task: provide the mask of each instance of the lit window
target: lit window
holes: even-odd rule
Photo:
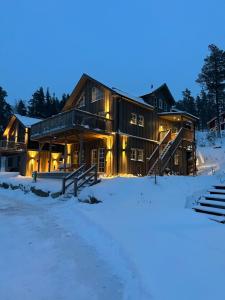
[[[144,161],[144,153],[143,149],[137,149],[137,160],[140,161]]]
[[[82,93],[78,100],[77,107],[78,108],[84,107],[85,105],[85,97],[84,93]]]
[[[163,107],[163,103],[162,99],[159,99],[159,108],[162,109]]]
[[[132,148],[131,149],[131,158],[130,159],[134,161],[136,161],[137,157],[137,153],[136,149]]]
[[[144,116],[140,115],[138,117],[138,125],[144,127]]]
[[[131,113],[131,118],[130,123],[136,125],[137,123],[137,114],[133,113]]]
[[[101,89],[94,87],[92,89],[92,98],[91,102],[93,102],[101,100],[104,98],[104,93]]]

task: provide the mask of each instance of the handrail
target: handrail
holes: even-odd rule
[[[66,189],[71,185],[72,185],[73,181],[69,182],[66,186],[66,183],[68,180],[73,178],[77,176],[77,174],[78,176],[80,172],[82,172],[85,167],[85,164],[82,165],[77,169],[73,172],[62,179],[62,194],[65,194]]]
[[[97,182],[97,165],[94,165],[91,167],[79,176],[74,178],[74,196],[77,197],[78,191],[78,189],[84,185],[87,182],[94,177],[94,181],[93,184],[96,184]],[[85,179],[86,180],[81,181],[84,177]],[[89,174],[89,175],[86,179],[86,176],[88,175]],[[95,171],[92,173],[91,172]]]
[[[171,136],[171,128],[166,134],[163,139],[157,146],[154,150],[150,157],[151,158],[148,158],[150,166],[147,176],[148,174],[149,176],[159,159],[160,154],[160,150],[163,150],[161,149],[160,149],[163,144],[165,144],[165,142],[168,138],[169,137]]]
[[[168,162],[175,152],[176,150],[179,146],[183,138],[184,129],[182,126],[179,131],[176,137],[171,144],[171,145],[168,149],[164,154],[162,158],[161,159],[161,173],[163,172]]]

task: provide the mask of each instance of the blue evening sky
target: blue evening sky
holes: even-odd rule
[[[139,95],[150,91],[151,83],[155,88],[164,82],[168,84],[176,99],[181,98],[181,91],[187,87],[191,89],[194,95],[200,90],[195,81],[204,59],[208,52],[208,44],[213,43],[224,49],[225,45],[225,0],[167,0],[141,0],[137,1],[127,0],[102,1],[98,0],[0,0],[0,86],[7,90],[9,96],[8,100],[12,103],[17,99],[22,98],[28,100],[34,90],[41,86],[48,87],[59,96],[64,92],[71,92],[82,73],[87,73],[97,79],[135,95]]]

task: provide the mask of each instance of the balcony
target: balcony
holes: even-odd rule
[[[36,124],[32,125],[31,130],[31,140],[38,140],[46,137],[53,136],[60,134],[63,134],[70,130],[75,129],[78,131],[82,132],[86,131],[90,131],[101,134],[108,134],[112,132],[112,120],[87,112],[77,109],[72,109],[74,110],[67,111],[56,115],[42,121]]]
[[[17,152],[21,152],[26,151],[27,147],[27,145],[25,143],[12,141],[2,140],[0,142],[0,153],[4,153]]]

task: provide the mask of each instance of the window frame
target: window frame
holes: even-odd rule
[[[163,101],[160,97],[159,99],[159,108],[162,109],[163,109]]]
[[[138,126],[143,127],[144,127],[144,116],[142,115],[138,115]],[[141,117],[142,121],[140,123],[140,119]]]
[[[84,92],[82,93],[81,94],[79,98],[77,103],[77,107],[78,109],[86,106],[86,101]],[[81,99],[82,98],[84,99]]]
[[[93,86],[91,92],[91,103],[99,101],[104,99],[104,92],[101,88]],[[100,95],[101,94],[99,97],[98,93],[98,91]],[[92,96],[95,95],[95,97]],[[94,91],[95,89],[95,93]]]
[[[131,115],[130,124],[135,125],[137,125],[137,114],[135,113],[131,113]],[[133,116],[134,118],[135,121],[133,121]]]
[[[131,151],[130,154],[130,160],[132,161],[136,161],[137,159],[137,149],[135,148],[131,148],[130,151]],[[134,157],[133,155],[134,153]]]
[[[144,162],[144,149],[137,149],[137,161],[142,162]],[[141,152],[141,159],[139,159],[139,155]]]

